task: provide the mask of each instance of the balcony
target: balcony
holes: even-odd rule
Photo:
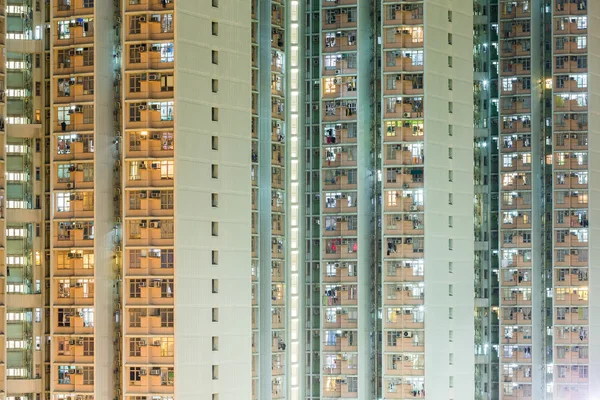
[[[390,121],[386,122],[386,133],[384,137],[384,142],[420,142],[424,140],[424,136],[423,121],[408,121]]]
[[[335,9],[335,14],[327,11],[323,12],[322,26],[321,27],[323,31],[330,30],[353,28],[357,28],[357,8],[353,7],[351,8],[339,8]]]
[[[501,134],[512,133],[529,133],[531,130],[531,122],[529,118],[508,117],[504,117],[501,127]],[[529,146],[523,146],[526,147],[530,147],[530,140],[528,141]]]
[[[130,15],[125,17],[129,20],[129,28],[125,34],[125,41],[131,41],[165,40],[172,40],[174,37],[174,29],[173,14],[153,14],[151,15]]]
[[[55,54],[55,59],[60,60],[54,66],[55,75],[65,75],[89,73],[93,73],[94,71],[93,46],[89,46],[84,48],[72,48],[67,50],[63,50],[59,53]]]
[[[387,379],[387,386],[385,389],[385,399],[402,399],[425,398],[424,383],[423,378],[414,378],[409,377],[405,378],[391,378]],[[406,382],[408,383],[401,383]]]
[[[59,377],[54,383],[54,391],[59,392],[94,393],[94,383],[84,384],[84,374],[81,367],[75,367],[71,366],[70,373],[58,372],[58,366],[54,376]],[[93,367],[86,367],[91,369],[91,373],[93,376]],[[90,377],[91,382],[93,382],[93,377]]]
[[[588,131],[588,124],[587,119],[585,114],[554,114],[554,127],[556,131]]]
[[[557,344],[588,344],[588,327],[583,325],[587,325],[587,322],[581,326],[564,326],[564,319],[559,321],[554,321],[560,323],[560,326],[558,323],[554,325],[554,343]]]
[[[521,344],[531,344],[532,342],[531,330],[527,327],[521,327],[513,326],[511,330],[511,326],[505,326],[505,333],[503,337],[501,337],[501,344],[513,345],[518,343]]]
[[[517,324],[522,325],[531,325],[531,307],[525,307],[521,308],[513,307],[503,307],[502,310],[503,315],[502,316],[501,321],[503,325],[513,325]]]
[[[357,259],[357,249],[356,240],[338,239],[326,239],[326,248],[324,252],[323,257],[325,259],[339,260],[344,259]]]
[[[335,193],[326,193],[325,200],[323,204],[323,213],[327,214],[348,213],[356,213],[357,209],[356,192],[339,192]]]
[[[581,152],[579,153],[555,153],[554,166],[557,171],[564,170],[588,170],[588,156],[587,152]]]
[[[356,282],[357,278],[356,273],[350,271],[347,263],[335,263],[334,272],[328,272],[323,275],[322,279],[324,283],[342,283],[340,282],[349,283]],[[329,267],[329,271],[333,268]],[[329,265],[333,265],[331,262]]]
[[[384,165],[416,165],[414,166],[422,165],[424,161],[423,150],[423,144],[409,144],[404,146],[396,144],[392,145],[386,145],[385,150]]]
[[[54,25],[56,33],[54,36],[54,46],[60,46],[78,45],[87,44],[94,44],[94,22],[93,18],[77,18],[77,21],[56,21]]]
[[[126,246],[172,246],[174,239],[174,230],[173,221],[170,219],[147,220],[129,220],[126,229],[125,242]]]
[[[384,95],[423,95],[424,92],[423,87],[423,74],[400,74],[396,75],[385,75],[385,82]]]
[[[146,130],[153,129],[172,129],[174,125],[173,102],[168,101],[151,104],[145,102],[141,103],[127,103],[128,112],[132,112],[136,106],[138,109],[136,117],[126,119],[125,125],[127,129],[142,129]]]
[[[168,161],[164,160],[158,161],[150,160],[152,161],[131,161],[127,162],[128,170],[131,171],[127,178],[126,187],[131,188],[138,188],[153,187],[160,188],[173,187],[174,183],[174,166],[173,161]]]
[[[423,237],[407,237],[387,238],[386,242],[386,253],[385,257],[389,259],[400,259],[407,258],[416,259],[423,258],[424,248],[424,244]]]
[[[325,173],[325,177],[322,183],[323,190],[341,190],[343,191],[357,189],[356,169],[338,169],[336,170],[329,170]]]
[[[566,306],[575,305],[588,305],[588,287],[587,286],[583,287],[558,287],[554,288],[554,304],[557,306],[568,305]]]
[[[135,376],[135,380],[128,379],[124,383],[126,393],[131,393],[164,394],[174,394],[175,391],[174,386],[174,367],[154,367],[152,368],[140,368],[137,374],[129,372],[129,377]],[[130,367],[129,370],[136,370]]]
[[[588,108],[588,97],[586,92],[581,94],[566,94],[559,96],[554,96],[554,108],[555,112],[587,112]]]
[[[581,35],[587,35],[587,17],[582,17],[584,18],[580,23],[575,18],[571,20],[570,18],[554,18],[554,28],[553,35],[566,35],[570,34]]]
[[[554,380],[555,384],[566,383],[570,386],[573,384],[585,384],[590,383],[586,372],[585,377],[581,377],[579,371],[579,365],[560,365],[561,361],[557,359],[554,367],[557,371],[556,376]],[[584,396],[578,397],[573,396],[573,391],[569,389],[569,392],[565,392],[570,394],[568,398],[573,399],[582,399],[586,398]],[[557,394],[561,392],[559,388],[560,386],[556,384],[556,389]],[[587,363],[587,361],[577,360],[582,364]],[[565,399],[559,395],[556,399]]]
[[[422,306],[410,307],[393,307],[395,308],[386,307],[384,312],[388,315],[384,319],[384,328],[389,329],[401,329],[405,330],[424,329],[423,314]]]
[[[513,40],[503,40],[502,43],[500,54],[501,57],[529,57],[531,54],[531,39],[517,39]]]
[[[174,205],[173,190],[154,190],[150,191],[144,190],[127,190],[128,205],[125,214],[126,217],[172,217],[174,213]]]
[[[54,177],[54,189],[57,190],[93,189],[94,186],[93,163],[81,163],[77,164],[56,164],[57,168],[55,168]]]
[[[413,196],[415,193],[411,190],[397,191],[393,190],[389,191],[385,191],[385,211],[389,212],[393,211],[406,212],[412,212],[423,211],[423,203],[420,201],[415,201]]]
[[[336,124],[332,125],[324,125],[323,128],[324,135],[323,138],[323,144],[341,144],[356,143],[357,139],[356,124]]]
[[[384,304],[389,305],[422,305],[424,302],[424,292],[423,283],[404,283],[402,284],[398,283],[396,284],[386,284],[384,287]]]
[[[356,76],[343,76],[335,78],[323,78],[323,99],[332,98],[353,98],[357,97],[357,80]]]
[[[582,251],[580,255],[579,249],[556,249],[555,252],[554,261],[555,267],[588,267],[589,263],[587,255],[587,252]],[[586,269],[580,271],[585,271],[587,274],[587,270]],[[585,280],[587,280],[587,275],[585,275]]]
[[[501,113],[505,115],[510,114],[527,114],[531,112],[531,98],[524,96],[515,96],[513,97],[504,97],[500,100],[501,108]]]
[[[53,129],[54,133],[67,132],[72,133],[84,131],[94,131],[94,106],[90,104],[88,105],[80,105],[68,107],[69,119],[59,119],[58,113],[55,113],[54,118],[55,123]]]
[[[55,193],[56,199],[55,204],[54,217],[57,219],[86,219],[94,217],[94,205],[93,201],[94,191],[87,191],[59,192]]]
[[[514,211],[512,212],[504,212],[502,216],[502,223],[501,225],[502,229],[531,229],[531,212],[518,212]]]
[[[84,0],[52,0],[53,8],[53,17],[58,18],[88,15],[93,16],[94,12],[93,2],[88,2]],[[92,7],[86,6],[91,3]]]
[[[422,235],[424,226],[423,215],[418,213],[402,213],[400,214],[386,214],[384,217],[385,222],[384,229],[384,235]]]
[[[52,342],[53,342],[54,351],[53,353],[54,357],[53,361],[56,363],[67,364],[79,364],[77,365],[86,364],[91,365],[94,361],[93,355],[84,355],[84,344],[93,348],[94,342],[92,337],[79,337],[59,336],[53,338]]]
[[[326,329],[356,329],[357,327],[356,311],[352,311],[353,315],[351,317],[348,312],[355,309],[342,308],[338,307],[335,311],[335,316],[329,315],[324,316],[323,327]]]
[[[385,168],[385,179],[384,188],[388,189],[391,188],[398,188],[407,189],[422,188],[424,183],[423,167],[398,167],[396,168]]]
[[[169,351],[168,346],[173,344],[172,338],[141,337],[125,339],[129,341],[129,347],[134,347],[138,349],[137,355],[132,355],[129,352],[126,358],[126,363],[130,364],[149,365],[172,365],[174,362],[174,357],[163,355]]]
[[[169,158],[173,157],[174,141],[172,132],[163,132],[163,130],[154,131],[128,132],[126,137],[129,138],[124,142],[129,145],[126,147],[125,154],[126,158]]]
[[[384,6],[385,17],[383,22],[384,26],[391,25],[423,25],[423,4],[395,4],[393,5],[388,5]]]
[[[423,101],[421,97],[399,97],[393,98],[385,98],[386,106],[384,112],[384,119],[408,119],[423,118]]]
[[[587,15],[587,0],[575,0],[571,1],[559,0],[555,0],[555,7],[553,13],[555,15]]]
[[[531,173],[504,173],[501,177],[503,178],[501,188],[506,191],[523,190],[531,190]]]
[[[386,366],[384,373],[389,376],[423,376],[425,367],[424,364],[424,354],[403,353],[405,354],[390,354],[386,355]]]
[[[385,350],[387,352],[401,353],[402,352],[423,352],[425,347],[424,331],[408,330],[404,331],[388,331],[383,334],[388,338],[394,338],[396,340],[386,341]]]
[[[94,226],[92,221],[82,221],[80,222],[55,222],[55,229],[56,235],[54,236],[53,245],[57,248],[71,248],[75,247],[82,248],[90,248],[94,246]]]
[[[325,292],[323,295],[323,305],[329,306],[348,305],[357,305],[357,289],[356,285],[327,285]]]
[[[153,278],[149,279],[143,278],[126,279],[127,287],[131,289],[125,291],[125,302],[127,306],[143,305],[172,306],[174,303],[173,279],[167,279]],[[134,286],[135,288],[135,292],[131,291]]]
[[[506,19],[523,18],[527,18],[531,15],[529,2],[525,3],[519,3],[519,5],[512,1],[502,2],[499,8],[500,8],[500,20]]]
[[[344,216],[338,217],[327,217],[325,223],[325,227],[323,231],[323,236],[356,236],[356,226],[353,227],[353,229],[349,229],[348,224],[348,217]]]
[[[325,122],[346,121],[352,121],[357,119],[356,101],[349,102],[335,101],[323,102],[324,112],[321,119]]]
[[[500,76],[511,76],[516,75],[527,76],[531,75],[531,61],[527,56],[526,58],[510,59],[506,59],[501,61],[501,67]]]
[[[125,329],[128,335],[173,335],[174,330],[173,325],[173,309],[165,307],[163,308],[136,308],[128,307],[124,310],[126,315],[125,322]]]
[[[423,51],[419,50],[403,51],[395,51],[385,51],[385,64],[382,70],[386,73],[391,72],[422,72],[424,64],[423,61]]]
[[[93,334],[94,329],[93,316],[93,308],[54,308],[53,310],[55,323],[54,330],[54,334],[71,334],[78,335]]]
[[[529,37],[531,36],[530,27],[530,21],[505,21],[500,24],[501,28],[501,37],[506,40],[515,39],[513,38]]]
[[[554,64],[554,73],[588,73],[587,60],[586,56],[556,56]]]
[[[516,363],[516,362],[529,364],[532,362],[531,355],[532,350],[531,345],[501,345],[501,360],[506,363]]]
[[[560,287],[567,287],[572,285],[577,287],[584,286],[588,284],[588,268],[562,268],[555,271],[555,277],[554,282],[555,286]]]
[[[385,261],[386,270],[384,280],[387,282],[421,282],[424,280],[423,271],[423,265],[417,263],[406,261]]]
[[[357,62],[355,53],[350,53],[346,54],[337,54],[336,59],[335,65],[329,65],[328,57],[332,56],[324,56],[322,75],[326,76],[341,75],[339,74],[357,75]]]
[[[333,33],[328,33],[324,34],[323,41],[324,45],[323,52],[328,53],[338,52],[353,51],[357,50],[357,40],[356,31],[352,30],[353,31],[340,31]]]
[[[173,0],[129,0],[125,6],[125,12],[148,11],[158,11],[173,10],[175,1]]]
[[[357,0],[322,0],[321,4],[322,4],[323,7],[332,7],[348,5],[357,5]],[[280,0],[273,0],[276,1],[282,1]]]
[[[384,34],[385,40],[384,45],[384,49],[399,48],[421,48],[424,46],[423,33],[423,27],[419,27],[405,26],[406,27],[390,28],[384,29]]]
[[[93,306],[94,302],[94,279],[75,279],[67,283],[66,284],[62,278],[60,282],[55,280],[54,285],[54,305],[63,306],[69,305],[74,306]]]
[[[558,55],[561,54],[586,54],[588,50],[586,35],[581,36],[573,37],[573,40],[565,40],[571,37],[558,37],[554,39],[554,54]]]
[[[555,172],[555,189],[588,189],[588,175],[586,170],[582,172]],[[575,223],[575,221],[572,222]]]
[[[279,28],[272,28],[271,41],[271,48],[277,50],[282,51],[284,50],[285,42],[285,31]]]
[[[173,99],[174,93],[174,77],[172,73],[167,74],[153,73],[144,73],[140,74],[127,74],[127,79],[125,79],[125,100],[154,100]],[[132,87],[132,82],[135,81],[136,87]]]
[[[572,74],[570,75],[556,75],[554,78],[554,92],[557,93],[578,93],[578,92],[587,94],[588,89],[587,82],[587,74]],[[555,104],[557,103],[556,100],[564,98],[560,96],[555,96]],[[559,101],[557,106],[561,106],[560,101]],[[563,102],[566,100],[570,100],[568,96]],[[586,100],[584,105],[588,105]],[[587,100],[587,95],[585,98]]]
[[[53,270],[53,277],[69,277],[73,276],[80,277],[94,277],[94,255],[93,251],[83,251],[57,251],[55,254],[55,267]]]
[[[524,78],[514,78],[505,78],[502,80],[503,82],[501,85],[501,96],[522,95],[531,95],[530,82],[526,84]]]
[[[165,42],[161,43],[133,44],[126,44],[124,54],[126,55],[125,68],[126,71],[142,70],[166,70],[174,68],[174,46],[172,42]]]
[[[519,305],[519,306],[526,305],[531,305],[531,288],[524,288],[515,287],[511,288],[506,288],[502,289],[503,293],[501,300],[502,306]]]
[[[92,160],[94,156],[93,135],[67,134],[65,135],[59,135],[55,137],[55,150],[53,156],[54,161],[65,161],[88,160]]]

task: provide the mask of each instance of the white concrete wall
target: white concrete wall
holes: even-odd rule
[[[596,263],[600,258],[600,122],[600,2],[594,1],[588,1],[588,86],[589,98],[588,102],[589,116],[588,124],[589,198],[589,298],[589,394],[597,396],[600,391],[600,365],[600,265]]]
[[[115,219],[113,198],[114,194],[114,175],[113,171],[117,154],[114,142],[113,109],[114,100],[113,95],[114,68],[112,55],[115,39],[113,17],[113,2],[95,6],[94,56],[95,66],[94,91],[95,95],[95,138],[94,169],[95,245],[94,249],[95,259],[95,296],[94,300],[95,322],[95,375],[94,394],[96,398],[112,398],[114,394],[114,362],[115,296],[115,280],[114,237]]]
[[[250,2],[243,0],[220,0],[218,9],[212,7],[210,1],[177,0],[175,10],[175,256],[175,397],[179,400],[211,399],[212,393],[219,393],[219,400],[249,399],[251,395],[250,227],[251,206],[250,187],[250,77]],[[219,221],[219,237],[211,237],[211,221]],[[211,266],[211,250],[219,250],[219,266]],[[211,308],[219,306],[220,322],[211,322]],[[211,122],[211,109],[214,105],[219,107],[219,122]],[[211,36],[211,20],[219,22],[219,37]],[[211,50],[219,50],[219,66],[211,65]],[[219,94],[211,93],[211,78],[219,78]],[[219,135],[219,151],[211,150],[211,135]],[[211,352],[211,336],[219,336],[219,351]],[[211,179],[211,166],[214,162],[219,165],[219,179]],[[211,195],[214,191],[219,194],[219,208],[211,208]],[[219,279],[219,294],[211,294],[211,279]],[[212,380],[211,365],[219,365],[220,379]]]
[[[473,224],[473,130],[472,3],[464,1],[438,0],[427,0],[424,5],[425,20],[425,52],[424,56],[425,76],[424,122],[425,154],[425,223],[424,227],[425,237],[425,392],[428,399],[457,399],[466,400],[474,398],[474,288],[473,253],[474,249]],[[448,22],[448,9],[453,10],[453,22]],[[453,34],[453,45],[448,45],[448,32]],[[453,56],[453,68],[448,68],[448,56]],[[448,90],[448,78],[453,79],[453,91]],[[453,124],[453,137],[448,134],[448,124]],[[448,102],[453,102],[453,114],[448,112]],[[449,159],[448,149],[451,145],[453,149],[453,159]],[[453,193],[453,206],[448,203],[449,193]],[[449,182],[448,170],[453,170],[453,181]],[[449,227],[448,216],[453,216],[453,228]],[[453,319],[449,319],[449,307],[453,307]],[[449,284],[453,285],[453,296],[449,296]],[[453,330],[453,342],[449,341],[449,330]],[[453,354],[453,365],[449,365],[449,353]],[[451,375],[454,380],[453,388],[448,387]],[[453,239],[453,250],[449,250],[449,239]],[[449,262],[453,262],[453,273],[449,273]]]

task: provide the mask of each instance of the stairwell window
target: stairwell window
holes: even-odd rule
[[[453,44],[453,35],[450,33],[448,33],[448,44],[451,45]]]
[[[213,122],[217,122],[219,119],[219,109],[216,107],[212,107],[212,120]]]
[[[212,35],[214,36],[218,36],[218,31],[219,29],[218,22],[212,22]]]
[[[218,51],[214,50],[212,52],[212,64],[217,65],[218,65]]]

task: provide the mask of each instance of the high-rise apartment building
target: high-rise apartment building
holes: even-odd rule
[[[600,392],[595,293],[593,229],[600,200],[594,172],[600,177],[594,131],[598,94],[600,2],[579,0],[0,0],[0,297],[0,400],[368,399],[591,400]]]

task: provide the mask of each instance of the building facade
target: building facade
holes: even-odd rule
[[[600,63],[595,53],[599,36],[600,3],[583,0],[120,0],[0,0],[0,261],[0,374],[0,400],[362,399],[539,399],[592,400],[599,391],[600,344],[595,345],[597,287],[592,261],[598,252],[592,221],[600,217],[596,127]]]

